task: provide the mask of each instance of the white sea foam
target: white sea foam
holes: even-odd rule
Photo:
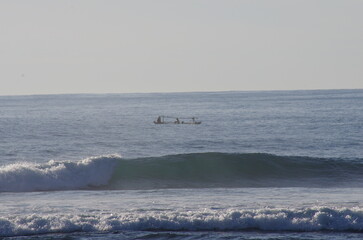
[[[111,177],[115,166],[120,157],[117,154],[97,157],[87,158],[76,162],[68,161],[56,161],[52,160],[45,164],[27,163],[26,162],[11,164],[0,168],[0,191],[8,191],[12,192],[27,191],[42,191],[57,190],[84,189],[89,187],[100,186],[107,184]]]
[[[253,229],[264,231],[327,231],[342,231],[363,232],[363,210],[359,208],[352,209],[340,208],[342,209],[322,208],[309,208],[300,210],[284,209],[263,209],[250,211],[236,210],[231,209],[222,211],[215,211],[209,210],[180,212],[172,211],[168,212],[126,213],[122,214],[82,215],[43,215],[15,216],[0,218],[0,236],[8,236],[37,234],[57,232],[59,233],[104,231],[103,232],[128,230],[139,231],[147,230],[192,231],[240,231]]]

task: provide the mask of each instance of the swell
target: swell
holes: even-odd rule
[[[347,159],[339,159],[317,158],[290,156],[279,156],[268,154],[258,153],[244,154],[238,153],[234,154],[228,153],[192,153],[159,157],[134,159],[127,161],[120,161],[112,177],[109,187],[119,189],[142,189],[165,188],[199,188],[222,187],[338,187],[346,186],[353,187],[361,187],[363,184],[358,180],[363,178],[363,163],[362,159],[349,160]]]
[[[51,161],[42,164],[30,163],[17,163],[0,167],[0,191],[5,192],[71,190],[94,189],[147,189],[170,188],[202,188],[225,187],[363,187],[363,160],[316,158],[289,156],[281,156],[259,153],[244,154],[240,153],[233,154],[227,153],[192,153],[157,157],[129,159],[123,159],[117,155],[111,155],[89,158],[74,162],[70,161]]]
[[[264,209],[248,210],[228,209],[216,211],[212,210],[178,211],[136,212],[104,214],[82,214],[78,215],[68,214],[59,214],[55,215],[47,214],[34,214],[27,216],[6,216],[0,219],[0,237],[54,233],[91,232],[140,231],[243,231],[254,230],[274,232],[286,231],[297,232],[312,232],[319,231],[342,232],[363,232],[363,212],[361,208],[316,208],[297,209]]]

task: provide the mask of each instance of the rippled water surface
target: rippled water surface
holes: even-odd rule
[[[361,181],[363,176],[363,90],[327,90],[321,91],[226,92],[192,93],[81,95],[57,95],[0,97],[0,237],[16,239],[361,239],[363,230],[363,194]],[[203,123],[199,125],[175,124],[156,125],[152,122],[160,115],[177,117],[188,122],[188,117],[196,117]]]

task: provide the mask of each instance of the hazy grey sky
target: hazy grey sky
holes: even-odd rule
[[[192,91],[316,89],[363,88],[363,1],[357,0],[165,0],[94,0],[31,0],[0,0],[0,95],[70,93],[94,93]]]

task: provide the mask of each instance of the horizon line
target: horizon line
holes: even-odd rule
[[[261,90],[208,90],[202,91],[204,90],[188,91],[161,91],[141,92],[143,91],[137,92],[98,92],[100,93],[94,92],[81,92],[59,93],[40,93],[18,94],[8,94],[4,95],[0,94],[0,97],[20,97],[39,96],[62,95],[108,95],[131,94],[171,94],[194,93],[216,93],[221,92],[219,93],[226,92],[287,92],[292,91],[290,92],[299,91],[328,91],[337,90],[335,91],[344,90],[363,90],[363,88],[337,88],[325,89],[317,88],[315,89],[283,89]]]

